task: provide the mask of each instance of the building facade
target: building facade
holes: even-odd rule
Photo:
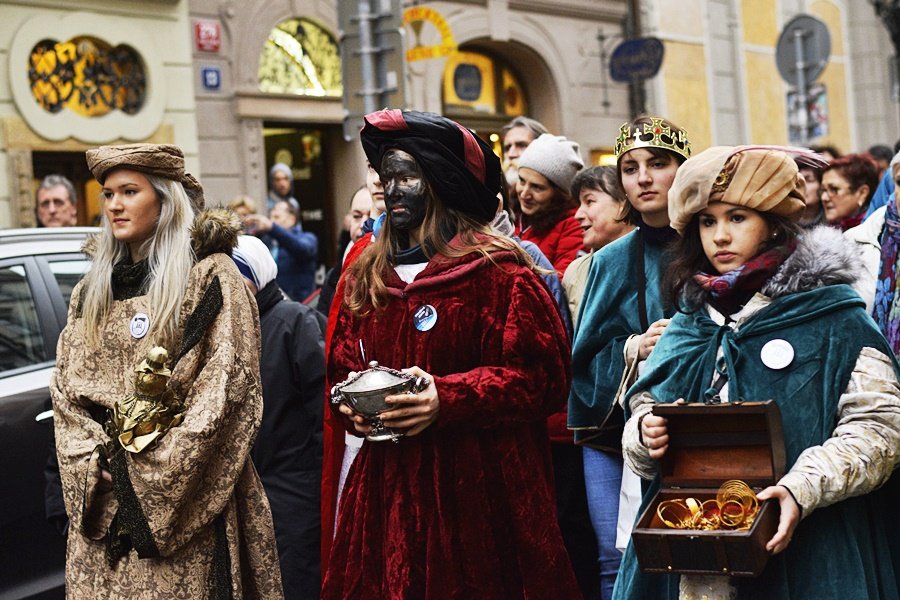
[[[822,21],[830,34],[831,52],[823,72],[811,86],[811,120],[817,124],[806,141],[811,144],[832,145],[844,153],[864,151],[873,144],[893,145],[900,136],[897,102],[892,100],[888,58],[893,54],[892,42],[869,2],[862,0],[648,0],[641,5],[645,33],[662,39],[666,49],[665,61],[659,75],[647,85],[652,105],[688,130],[696,149],[725,144],[796,144],[800,141],[789,106],[792,89],[780,76],[776,64],[776,47],[781,30],[798,14],[808,14]]]
[[[79,222],[89,224],[100,210],[83,158],[83,149],[100,144],[148,141],[176,143],[185,149],[189,168],[201,178],[211,204],[224,204],[242,194],[264,203],[268,170],[275,161],[290,165],[305,227],[319,234],[321,261],[328,266],[338,260],[337,233],[354,191],[365,182],[365,158],[356,139],[345,140],[342,88],[358,86],[358,77],[341,71],[339,47],[342,23],[336,0],[216,0],[86,1],[79,4],[35,0],[0,3],[0,146],[0,227],[33,225],[33,191],[42,175],[59,170],[74,177],[84,195]],[[586,161],[607,161],[620,124],[629,118],[629,86],[610,80],[608,59],[622,40],[628,10],[636,11],[639,35],[661,39],[665,52],[659,74],[644,82],[647,112],[665,115],[688,130],[696,151],[714,144],[791,143],[790,86],[780,78],[774,61],[779,33],[791,18],[804,12],[825,22],[831,37],[831,55],[815,89],[817,127],[810,143],[832,143],[844,152],[862,150],[874,143],[892,144],[899,135],[898,106],[891,100],[888,59],[893,52],[887,33],[865,0],[461,0],[433,2],[403,2],[403,40],[392,58],[406,107],[446,114],[499,145],[496,134],[510,117],[523,113],[542,121],[550,130],[578,141]]]
[[[335,44],[340,38],[340,20],[335,0],[251,0],[241,3],[212,0],[191,0],[191,18],[222,27],[222,46],[218,52],[195,50],[193,58],[199,71],[210,65],[221,71],[221,87],[210,91],[197,81],[197,112],[201,170],[204,184],[223,201],[240,193],[264,199],[267,186],[267,169],[277,156],[290,160],[305,227],[328,241],[321,248],[328,263],[335,261],[334,231],[349,206],[351,195],[365,182],[365,158],[357,139],[344,140],[342,98],[308,81],[291,81],[280,61],[297,64],[299,49],[288,50],[283,32],[290,32],[306,50],[303,55],[319,66],[319,81],[332,80],[326,71],[334,66],[333,55],[311,38],[317,28],[331,36]],[[612,147],[610,134],[627,115],[627,98],[622,87],[609,89],[610,107],[600,106],[602,75],[598,30],[620,31],[627,5],[620,1],[491,1],[433,2],[406,7],[418,10],[420,19],[404,27],[407,48],[422,50],[400,67],[406,107],[449,115],[488,138],[513,116],[524,112],[544,122],[551,130],[578,139],[584,149]],[[267,79],[271,73],[282,74],[280,82]]]
[[[42,176],[59,172],[71,178],[79,192],[79,223],[91,224],[99,213],[99,191],[87,169],[83,151],[96,145],[147,141],[179,144],[185,151],[188,169],[199,172],[197,130],[187,4],[176,0],[151,0],[142,3],[86,1],[74,4],[33,0],[26,2],[0,2],[0,227],[27,227],[35,225],[34,192]]]

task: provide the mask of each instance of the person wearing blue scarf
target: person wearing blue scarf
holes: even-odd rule
[[[867,309],[886,338],[896,356],[900,356],[900,293],[898,293],[898,266],[897,259],[900,254],[900,211],[893,196],[889,202],[876,211],[860,225],[848,231],[845,235],[858,245],[866,267],[864,273],[855,286],[858,292],[867,302]],[[893,178],[900,176],[900,152],[891,161],[888,174]]]
[[[765,546],[772,555],[759,577],[642,574],[632,544],[625,550],[614,598],[670,599],[699,597],[789,599],[887,599],[900,597],[900,530],[895,513],[900,503],[900,478],[892,475],[900,459],[900,369],[888,345],[851,286],[860,270],[859,252],[836,231],[823,227],[800,233],[795,220],[803,208],[803,185],[794,158],[815,162],[816,155],[789,156],[787,148],[751,147],[714,147],[686,161],[676,176],[668,201],[672,226],[681,234],[666,281],[669,295],[680,308],[656,346],[637,382],[628,390],[623,448],[626,463],[646,480],[643,506],[650,502],[659,488],[657,462],[668,448],[666,420],[652,413],[654,403],[775,400],[782,416],[787,474],[757,494],[758,500],[777,500],[780,510],[778,530]],[[735,465],[735,478],[740,478],[740,465]]]

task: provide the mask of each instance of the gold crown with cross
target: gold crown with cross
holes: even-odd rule
[[[662,117],[648,117],[649,123],[638,124],[634,129],[629,121],[620,126],[619,136],[617,137],[614,152],[617,159],[627,152],[637,148],[658,148],[671,151],[687,159],[691,154],[690,143],[685,130],[666,123]]]

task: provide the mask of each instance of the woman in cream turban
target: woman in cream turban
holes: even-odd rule
[[[893,354],[851,286],[859,269],[856,249],[827,226],[800,233],[794,221],[802,210],[804,184],[791,153],[770,147],[715,147],[688,159],[678,172],[668,198],[671,224],[680,234],[668,280],[668,290],[679,309],[648,360],[645,371],[628,392],[623,450],[627,464],[651,483],[643,501],[646,508],[660,486],[656,463],[666,453],[669,442],[666,420],[651,413],[654,403],[774,400],[782,413],[787,473],[776,473],[773,485],[757,491],[757,499],[777,502],[781,512],[776,534],[765,543],[771,557],[759,578],[641,574],[632,545],[625,553],[616,588],[616,598],[898,598],[897,520],[888,507],[900,505],[898,477],[891,475],[900,459],[900,388]],[[752,476],[735,463],[733,477]],[[816,160],[816,155],[799,153],[801,160]]]

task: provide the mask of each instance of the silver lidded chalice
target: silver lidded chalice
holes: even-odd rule
[[[355,373],[346,380],[333,386],[331,392],[331,402],[335,405],[343,403],[365,418],[373,427],[365,438],[370,441],[379,441],[390,440],[397,443],[404,433],[384,426],[379,416],[383,412],[395,407],[384,402],[387,396],[405,393],[415,394],[427,388],[429,382],[423,377],[415,377],[393,369],[379,366],[377,361],[370,361],[368,369]]]

